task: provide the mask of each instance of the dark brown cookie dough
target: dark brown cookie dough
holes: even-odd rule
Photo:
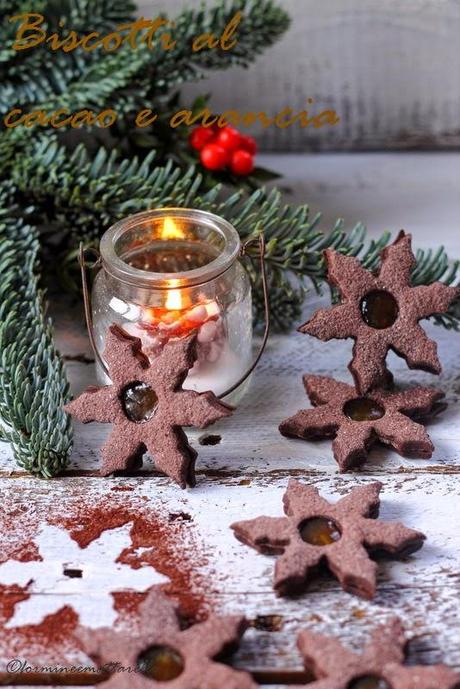
[[[175,605],[160,592],[152,590],[139,608],[139,617],[134,630],[130,633],[118,631],[112,628],[89,629],[81,627],[77,629],[76,635],[80,642],[82,650],[102,669],[106,668],[111,675],[108,680],[98,685],[107,689],[145,689],[170,686],[175,689],[216,689],[221,686],[227,689],[257,689],[249,674],[229,667],[214,659],[230,648],[237,647],[248,625],[244,617],[238,616],[212,617],[185,630],[181,630]]]
[[[374,389],[365,396],[360,396],[353,386],[323,376],[305,375],[303,379],[305,388],[314,408],[301,410],[280,424],[279,430],[284,436],[312,440],[327,438],[335,438],[332,445],[334,456],[342,472],[364,464],[371,446],[378,440],[392,447],[403,456],[408,457],[431,458],[434,447],[424,427],[408,417],[422,418],[439,409],[439,401],[445,396],[442,392],[433,388],[418,387],[400,391],[381,389]]]
[[[195,485],[195,472],[194,467],[197,454],[189,444],[182,426],[192,426],[203,428],[232,413],[232,408],[219,401],[212,392],[199,393],[189,390],[183,390],[182,386],[196,358],[195,338],[182,339],[165,346],[161,354],[151,363],[142,352],[140,339],[130,336],[114,324],[108,331],[104,355],[113,385],[89,388],[75,400],[66,406],[66,411],[83,423],[94,421],[113,424],[112,432],[102,449],[102,465],[100,471],[102,475],[133,468],[146,451],[150,453],[157,469],[172,478],[183,488]]]
[[[325,250],[329,282],[340,290],[341,304],[329,308],[319,309],[310,320],[299,328],[300,332],[312,335],[322,340],[354,338],[355,342],[352,361],[349,366],[359,392],[364,394],[374,387],[383,386],[388,378],[386,363],[387,352],[391,349],[406,360],[409,367],[439,374],[441,370],[436,343],[428,337],[418,322],[434,314],[445,312],[453,301],[460,296],[460,288],[447,286],[441,282],[411,287],[411,273],[416,261],[411,248],[411,236],[401,232],[393,244],[383,250],[380,270],[376,276],[364,268],[358,259],[332,250]]]
[[[349,494],[333,505],[322,498],[315,487],[291,479],[283,499],[285,518],[259,517],[251,520],[234,523],[231,527],[239,540],[264,554],[280,554],[275,566],[274,587],[279,596],[301,591],[315,574],[319,566],[326,565],[338,580],[344,590],[367,599],[372,599],[375,594],[377,565],[369,556],[369,551],[382,550],[394,555],[405,554],[419,550],[426,536],[397,522],[386,523],[377,519],[380,504],[379,495],[382,485],[377,482],[353,488]]]
[[[305,667],[312,672],[317,681],[306,685],[310,689],[457,689],[460,679],[460,675],[444,665],[424,666],[404,666],[405,650],[407,643],[401,623],[396,617],[389,622],[375,628],[370,641],[359,655],[345,648],[338,639],[308,631],[301,632],[298,638],[298,647],[304,659]]]

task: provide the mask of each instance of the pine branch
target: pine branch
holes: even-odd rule
[[[62,407],[68,398],[68,386],[61,361],[53,346],[51,324],[44,314],[43,296],[38,286],[37,267],[37,255],[39,248],[39,235],[36,229],[28,225],[20,217],[14,217],[10,191],[4,183],[0,189],[0,438],[11,443],[17,463],[32,473],[48,478],[60,472],[67,465],[72,444],[70,422]]]
[[[37,145],[31,156],[22,156],[13,169],[13,179],[25,196],[34,200],[40,207],[49,209],[43,220],[50,227],[49,232],[67,240],[67,249],[72,250],[81,241],[94,244],[109,225],[132,212],[164,206],[191,206],[213,212],[224,217],[236,227],[243,241],[263,231],[266,239],[272,315],[275,326],[283,331],[300,317],[301,305],[310,285],[318,292],[326,281],[326,269],[323,254],[324,249],[330,247],[348,255],[358,256],[366,267],[373,269],[378,265],[381,250],[391,240],[388,232],[378,240],[367,241],[365,227],[360,223],[347,233],[342,220],[338,221],[329,233],[319,229],[320,214],[310,219],[308,205],[292,206],[284,204],[280,191],[258,190],[247,198],[241,191],[223,199],[221,186],[217,185],[210,191],[203,193],[201,175],[191,168],[185,173],[171,163],[163,167],[156,167],[152,153],[142,163],[135,159],[118,159],[115,151],[110,154],[102,147],[93,160],[82,145],[71,155],[55,141],[51,146],[46,141]],[[451,266],[444,250],[440,249],[437,253],[418,251],[416,268],[413,275],[414,284],[427,284],[439,279],[451,285],[459,279],[458,261]],[[460,328],[460,305],[456,302],[446,315],[435,317],[437,323],[452,328]],[[257,314],[261,312],[256,269],[248,263],[248,269],[254,287]]]
[[[70,53],[54,52],[42,45],[27,51],[15,51],[11,48],[19,23],[9,21],[9,17],[28,12],[39,13],[45,17],[44,27],[48,32],[57,31],[62,34],[63,29],[58,23],[63,20],[66,26],[82,34],[92,30],[107,34],[119,24],[133,19],[135,5],[129,0],[40,0],[36,2],[0,0],[0,15],[2,19],[0,26],[0,114],[5,115],[14,105],[31,109],[40,108],[42,104],[59,103],[59,96],[66,94],[71,84],[80,81],[82,76],[100,62],[100,56],[77,50]],[[109,58],[107,65],[107,75],[110,75],[111,62]]]
[[[264,50],[273,44],[289,26],[288,15],[271,0],[220,0],[213,9],[185,10],[175,19],[174,38],[176,45],[174,49],[165,52],[159,39],[161,32],[170,31],[167,27],[156,33],[158,39],[151,51],[144,44],[136,50],[126,46],[111,55],[96,49],[92,54],[77,50],[70,53],[52,52],[45,46],[39,46],[29,51],[17,53],[10,48],[17,26],[8,22],[8,17],[24,11],[26,3],[16,2],[14,8],[5,0],[0,0],[0,9],[5,6],[4,20],[0,27],[0,88],[0,115],[8,112],[13,104],[32,108],[44,108],[50,111],[59,107],[66,107],[72,111],[90,107],[102,109],[108,106],[124,113],[143,107],[155,106],[155,100],[185,82],[204,77],[204,70],[223,69],[236,65],[247,67]],[[29,11],[40,12],[45,16],[47,31],[60,30],[59,21],[63,19],[68,27],[83,33],[93,30],[103,33],[132,19],[133,4],[122,0],[110,3],[106,0],[68,0],[64,3],[42,0],[40,4]],[[192,42],[198,35],[210,31],[219,36],[237,11],[243,11],[244,17],[238,30],[238,45],[228,52],[217,49],[192,53]]]
[[[199,191],[201,186],[202,177],[191,167],[185,175],[180,168],[168,162],[164,167],[155,167],[153,152],[142,162],[135,158],[121,160],[115,151],[111,153],[101,147],[95,157],[89,155],[85,147],[81,145],[71,154],[55,140],[51,143],[45,138],[33,148],[33,155],[24,155],[17,161],[11,173],[13,181],[26,198],[33,199],[43,212],[42,221],[48,224],[48,235],[61,235],[69,248],[74,248],[79,241],[94,242],[113,221],[136,211],[164,205],[186,205],[201,201],[202,206],[214,203],[220,191],[218,186],[201,198]]]
[[[158,45],[153,66],[154,74],[169,81],[171,67],[174,71],[175,79],[183,80],[184,75],[196,76],[202,70],[221,70],[234,66],[249,67],[256,56],[261,54],[269,47],[275,43],[288,28],[290,24],[289,15],[272,0],[219,0],[214,7],[203,7],[197,10],[184,10],[175,20],[174,39],[178,42],[174,50],[161,53]],[[192,53],[192,42],[198,36],[204,33],[211,33],[219,37],[229,22],[237,12],[241,12],[243,17],[236,34],[237,42],[236,46],[227,52],[219,48]]]
[[[5,9],[5,16],[0,25],[0,118],[14,106],[26,111],[38,109],[50,113],[62,107],[73,113],[87,108],[98,112],[110,107],[119,115],[116,124],[104,132],[95,127],[85,127],[87,145],[94,147],[101,144],[110,149],[117,148],[127,155],[146,155],[151,150],[157,150],[164,162],[171,158],[186,171],[191,159],[186,125],[172,131],[169,125],[171,114],[180,108],[176,88],[184,82],[201,78],[211,69],[223,69],[236,65],[248,67],[257,55],[274,43],[289,25],[288,15],[271,0],[218,0],[214,7],[182,11],[175,19],[175,28],[166,27],[159,31],[152,50],[143,44],[136,49],[126,45],[113,53],[106,53],[99,49],[90,53],[78,49],[69,53],[55,52],[43,45],[28,51],[14,51],[11,47],[18,23],[9,23],[8,18],[14,14],[32,10],[44,14],[46,21],[43,26],[49,32],[56,30],[61,36],[65,30],[58,25],[63,19],[66,29],[74,28],[80,35],[94,29],[104,34],[120,24],[132,21],[133,5],[125,0],[65,0],[38,0],[33,9],[27,0],[15,0],[12,7],[8,0],[0,0],[0,8]],[[230,20],[240,10],[244,15],[237,32],[238,43],[230,52],[217,49],[192,52],[192,42],[198,35],[209,32],[219,37]],[[139,130],[135,125],[135,115],[143,108],[151,108],[159,117],[153,128]],[[53,141],[56,131],[49,127],[12,130],[29,141],[37,132]],[[60,141],[72,149],[75,144],[74,131],[67,127],[59,130]],[[172,31],[176,45],[173,50],[164,51],[160,38],[162,32]],[[239,182],[226,173],[217,179],[232,186]],[[216,175],[208,175],[206,182],[208,186],[216,181]]]
[[[455,285],[459,284],[460,267],[460,260],[450,262],[447,254],[442,246],[436,251],[429,250],[425,251],[419,250],[416,252],[417,264],[412,275],[412,281],[414,285],[420,285],[427,284],[438,280],[448,285]],[[444,314],[438,314],[433,316],[433,320],[437,325],[441,325],[447,329],[460,330],[460,299],[456,299],[450,306],[449,310]]]

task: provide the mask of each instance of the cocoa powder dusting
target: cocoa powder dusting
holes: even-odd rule
[[[115,592],[112,594],[114,601],[114,608],[117,612],[120,619],[122,617],[125,622],[136,617],[139,605],[145,600],[147,593],[124,591],[120,592]]]
[[[207,563],[207,559],[194,542],[193,522],[177,520],[171,523],[168,512],[156,512],[148,505],[140,506],[138,499],[133,503],[125,495],[118,498],[113,496],[101,500],[97,506],[84,506],[84,503],[77,505],[70,516],[50,519],[51,523],[65,528],[81,548],[85,548],[107,530],[117,528],[132,522],[130,533],[133,544],[118,556],[117,562],[128,565],[135,569],[148,565],[169,578],[171,582],[161,587],[165,593],[174,597],[179,603],[183,614],[186,618],[194,621],[203,619],[209,612],[209,605],[204,592],[209,590],[209,583],[204,582],[201,570]],[[140,553],[135,552],[139,549],[147,549]]]
[[[28,586],[22,587],[18,585],[0,585],[0,623],[2,626],[9,620],[10,620],[14,613],[14,609],[16,604],[29,598],[29,594],[27,591]]]
[[[0,532],[2,536],[0,558],[0,563],[6,562],[7,560],[12,559],[22,562],[28,562],[42,559],[34,542],[33,538],[38,531],[38,527],[37,514],[32,506],[24,504],[18,504],[7,496],[4,500],[2,507],[0,509]]]
[[[172,596],[179,602],[182,615],[192,622],[204,619],[209,611],[209,603],[206,599],[205,592],[210,590],[210,582],[205,582],[202,571],[208,560],[200,551],[193,546],[193,535],[190,539],[190,547],[185,547],[191,530],[190,522],[171,522],[168,515],[161,516],[150,515],[137,518],[131,530],[132,546],[121,553],[117,561],[123,564],[127,564],[136,569],[142,566],[149,565],[169,578],[170,582],[161,587],[166,594]],[[178,549],[178,540],[184,541],[182,549]],[[140,555],[135,551],[141,548],[147,548]]]
[[[5,629],[2,624],[0,637],[1,641],[0,645],[2,652],[7,652],[7,659],[22,658],[32,665],[61,664],[68,658],[74,661],[79,654],[83,660],[83,655],[79,653],[72,639],[72,635],[78,623],[78,616],[70,606],[65,606],[56,613],[45,617],[39,625],[27,625]],[[25,599],[18,594],[15,602]],[[0,662],[0,677],[4,670]]]
[[[68,531],[71,538],[83,549],[107,531],[131,523],[131,545],[118,555],[117,561],[136,569],[150,565],[170,580],[160,588],[178,603],[185,623],[205,619],[211,611],[212,586],[205,573],[207,559],[192,519],[171,520],[167,505],[162,505],[158,496],[154,501],[144,495],[136,495],[136,489],[129,486],[115,486],[103,495],[88,492],[84,482],[79,486],[73,485],[73,492],[66,494],[66,500],[53,500],[37,509],[31,502],[28,494],[24,493],[20,507],[6,501],[0,513],[0,527],[2,534],[2,561],[9,559],[26,561],[42,559],[34,542],[42,524],[46,522]],[[39,624],[5,629],[4,624],[13,617],[15,605],[29,597],[28,587],[12,586],[0,586],[0,646],[2,658],[23,657],[34,663],[54,662],[68,664],[68,660],[80,657],[77,644],[73,638],[73,632],[78,623],[78,616],[68,604],[56,613],[48,616]],[[112,595],[117,616],[116,625],[122,626],[135,624],[138,606],[145,599],[146,593],[130,591],[114,591]],[[0,675],[3,669],[0,661]]]

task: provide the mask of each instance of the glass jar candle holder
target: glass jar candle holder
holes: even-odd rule
[[[210,390],[220,396],[241,379],[251,365],[252,343],[252,304],[250,283],[247,273],[239,261],[241,246],[238,234],[232,225],[218,216],[198,210],[169,208],[144,212],[126,218],[113,225],[103,236],[100,245],[102,268],[95,278],[92,296],[93,335],[98,352],[103,353],[108,327],[114,323],[141,340],[144,353],[153,361],[167,343],[194,334],[197,339],[197,359],[183,386],[200,392]],[[228,403],[237,403],[246,389],[247,381],[225,399]],[[100,383],[107,384],[109,380],[102,366],[97,364],[97,376]]]

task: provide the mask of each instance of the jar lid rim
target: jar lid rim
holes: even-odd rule
[[[122,219],[110,227],[103,235],[100,242],[100,251],[104,270],[113,277],[125,283],[140,287],[148,287],[158,289],[176,289],[180,287],[189,287],[210,281],[226,271],[234,262],[240,253],[241,243],[238,233],[232,224],[223,218],[212,213],[196,209],[175,207],[166,207],[159,209],[149,210],[134,214]],[[199,225],[210,227],[218,232],[224,240],[224,246],[219,255],[203,266],[179,273],[166,273],[146,271],[132,266],[119,257],[115,249],[116,242],[127,230],[159,218],[167,217],[194,222]]]

